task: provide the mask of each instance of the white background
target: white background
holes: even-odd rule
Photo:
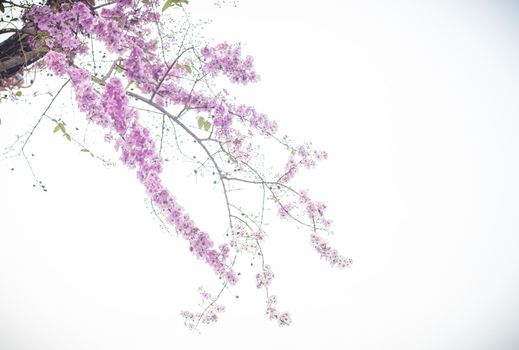
[[[217,324],[203,329],[201,336],[185,329],[178,311],[197,308],[196,287],[214,278],[205,266],[192,257],[181,238],[163,232],[144,202],[144,194],[133,173],[121,167],[107,169],[51,132],[53,125],[46,121],[31,142],[34,169],[50,190],[46,193],[33,187],[30,171],[21,159],[0,162],[0,350],[39,349],[197,349],[206,347],[236,349],[370,349],[510,350],[519,348],[519,185],[519,94],[518,5],[511,1],[243,1],[237,9],[219,10],[193,0],[190,5],[194,13],[213,17],[210,37],[245,42],[244,51],[253,54],[263,81],[241,91],[241,96],[279,121],[281,129],[300,141],[307,140],[329,151],[330,159],[304,179],[315,197],[327,201],[336,233],[331,239],[335,247],[355,260],[351,270],[335,271],[317,257],[308,243],[308,234],[284,225],[272,225],[266,254],[277,274],[272,287],[280,299],[280,308],[292,311],[293,325],[281,329],[263,315],[263,294],[255,291],[252,275],[244,275],[241,287],[223,297],[228,309]],[[199,199],[193,177],[170,186],[194,217],[210,228],[212,220],[220,220],[218,203]],[[14,108],[1,106],[0,142],[7,146],[22,129],[13,128],[20,119],[35,121],[45,106],[24,104]]]

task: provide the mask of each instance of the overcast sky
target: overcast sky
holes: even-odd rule
[[[196,287],[213,278],[212,272],[190,255],[182,239],[163,231],[147,207],[143,191],[132,172],[122,167],[106,168],[52,133],[51,122],[41,127],[31,142],[34,170],[47,186],[48,193],[34,188],[30,170],[21,159],[0,161],[0,350],[198,349],[211,347],[233,349],[473,350],[511,350],[519,348],[519,254],[519,48],[519,7],[512,1],[242,1],[237,8],[218,9],[200,0],[191,0],[189,6],[194,14],[213,18],[208,34],[216,39],[243,42],[245,52],[253,54],[262,82],[239,90],[239,97],[278,120],[282,130],[300,141],[309,140],[330,153],[329,160],[303,179],[316,197],[327,202],[334,225],[333,245],[355,261],[346,271],[333,270],[315,255],[308,243],[308,234],[286,225],[272,225],[267,254],[276,275],[272,288],[284,309],[291,310],[293,325],[282,329],[264,316],[263,294],[255,290],[252,276],[244,276],[242,285],[222,300],[227,308],[220,321],[195,335],[183,326],[179,311],[197,307]],[[206,225],[219,220],[218,203],[204,197],[192,176],[170,186],[188,210]],[[0,147],[10,145],[26,119],[30,126],[46,106],[37,102],[15,106],[0,105]],[[70,94],[61,103],[71,105]]]

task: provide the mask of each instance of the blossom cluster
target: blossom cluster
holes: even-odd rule
[[[352,264],[352,258],[346,258],[340,255],[337,250],[333,248],[322,238],[315,234],[311,234],[311,242],[316,251],[321,255],[321,257],[328,261],[332,266],[336,266],[341,269],[348,267]]]
[[[199,291],[202,301],[201,306],[204,310],[201,312],[193,312],[185,310],[181,311],[181,315],[184,320],[185,326],[192,330],[196,330],[199,323],[208,324],[213,323],[218,321],[219,316],[225,309],[224,305],[212,302],[217,299],[201,287],[197,290]]]
[[[297,209],[304,214],[310,223],[309,226],[314,229],[325,229],[331,227],[332,221],[325,217],[325,211],[327,207],[325,203],[321,201],[316,201],[310,198],[307,190],[301,190],[296,192],[296,199],[292,201],[282,200],[277,200],[278,208],[278,216],[283,219],[293,218],[298,215],[294,212]],[[274,192],[274,193],[279,192],[279,190]]]
[[[279,217],[283,219],[287,219],[291,216],[291,212],[294,207],[295,207],[294,203],[289,202],[285,204],[279,203],[278,213]]]
[[[291,154],[286,163],[284,172],[279,177],[279,181],[283,183],[287,183],[291,181],[299,171],[302,165],[305,169],[310,169],[315,167],[319,161],[327,159],[328,155],[327,152],[313,149],[311,147],[309,144],[300,145],[292,150]]]
[[[77,2],[71,5],[69,4],[64,4],[61,11],[55,11],[54,7],[46,6],[34,6],[25,14],[26,20],[30,21],[34,26],[28,29],[37,33],[33,37],[33,45],[38,49],[54,49],[71,53],[80,53],[85,54],[88,50],[88,46],[77,37],[76,33],[86,30],[91,30],[93,17],[87,5],[82,2]],[[88,28],[83,26],[88,24]]]
[[[273,295],[269,295],[269,287],[274,277],[274,274],[270,266],[270,265],[263,264],[262,271],[256,275],[257,288],[263,288],[266,292],[267,298],[266,302],[267,306],[265,310],[265,313],[270,320],[277,320],[280,327],[281,326],[288,326],[292,321],[289,313],[285,311],[286,312],[280,312],[277,307],[278,300],[277,296]]]
[[[326,208],[326,204],[324,202],[312,200],[308,195],[308,193],[305,189],[299,192],[299,203],[304,206],[305,210],[308,217],[314,225],[320,224],[324,227],[329,227],[332,221],[324,217],[324,213]]]
[[[253,256],[257,255],[261,252],[258,251],[258,244],[265,238],[265,233],[261,230],[252,230],[248,227],[242,223],[234,224],[230,233],[229,245],[238,253],[248,253]]]
[[[277,297],[273,295],[274,296],[270,296],[267,300],[267,306],[265,310],[265,314],[272,320],[277,320],[280,327],[281,326],[287,326],[291,324],[292,320],[290,314],[287,312],[281,312],[277,309],[277,305],[278,301]]]
[[[265,265],[262,272],[257,274],[256,277],[256,287],[259,288],[263,287],[267,287],[271,284],[273,277],[274,279],[274,274],[271,269],[270,265]]]
[[[235,83],[245,84],[258,81],[259,77],[253,69],[253,57],[247,56],[244,60],[242,58],[240,45],[234,45],[224,42],[212,47],[204,47],[201,51],[201,55],[205,60],[204,71],[211,74],[216,75],[217,72],[221,71],[224,75],[228,76],[231,81]]]

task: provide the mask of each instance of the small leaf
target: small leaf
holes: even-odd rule
[[[87,149],[84,148],[79,151],[83,152],[87,152],[89,153],[91,152]]]
[[[67,133],[65,127],[64,123],[58,123],[59,130],[60,128],[61,130],[65,135]]]
[[[203,127],[206,130],[204,131],[209,131],[211,127],[211,123],[207,121],[205,121]]]
[[[117,73],[121,73],[124,72],[124,68],[118,65],[117,65],[115,69]]]
[[[232,163],[230,162],[234,163],[237,163],[236,159],[230,154],[228,154],[229,161],[227,162]]]
[[[71,137],[68,133],[64,133],[64,135],[68,141],[71,141]]]
[[[45,46],[40,46],[36,49],[38,52],[45,53],[47,52],[50,51],[49,47]]]
[[[60,130],[60,124],[57,124],[53,130],[54,134],[55,133]]]
[[[185,65],[185,69],[190,75],[192,73],[192,69],[189,65]]]
[[[169,8],[176,5],[177,6],[182,7],[182,3],[188,4],[188,1],[186,0],[167,0],[163,6],[162,11],[163,12],[167,10]]]
[[[200,129],[204,127],[205,121],[206,120],[202,117],[199,117],[198,120],[198,126]]]
[[[5,8],[1,0],[0,1],[0,12],[4,13],[5,12]]]
[[[162,12],[164,12],[170,7],[174,5],[174,1],[172,0],[167,0],[164,4],[162,10]]]
[[[20,97],[21,95],[22,97],[22,92],[21,91],[17,91],[16,94],[16,96]]]

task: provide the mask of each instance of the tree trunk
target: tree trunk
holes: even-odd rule
[[[44,56],[44,52],[33,50],[28,43],[30,35],[22,32],[16,32],[0,44],[0,80],[7,79],[13,76],[25,67],[30,65],[40,59]]]

